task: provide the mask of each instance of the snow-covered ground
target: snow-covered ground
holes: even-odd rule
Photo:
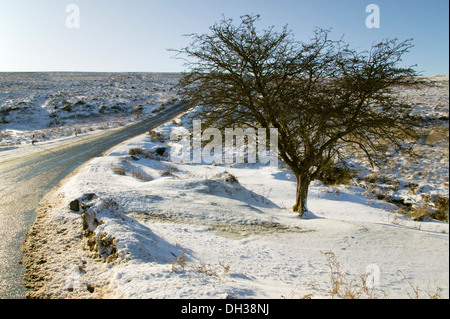
[[[180,75],[173,73],[108,73],[54,72],[38,73],[0,73],[0,150],[17,148],[22,145],[30,144],[33,139],[39,142],[53,140],[58,138],[84,134],[122,126],[128,124],[146,116],[157,113],[164,105],[176,99],[176,93],[172,91],[174,85],[178,82]]]
[[[159,134],[138,136],[111,149],[107,155],[90,161],[45,198],[24,247],[28,257],[24,263],[36,281],[30,296],[70,298],[388,298],[449,298],[449,224],[431,219],[416,221],[396,213],[398,206],[377,198],[378,192],[391,192],[388,196],[421,205],[425,194],[448,197],[448,152],[448,121],[447,140],[440,138],[417,145],[433,152],[426,161],[413,165],[403,157],[396,161],[409,167],[392,166],[390,172],[375,172],[378,178],[368,179],[360,176],[347,185],[327,186],[318,181],[313,182],[309,196],[310,213],[300,219],[291,210],[295,194],[295,181],[290,171],[281,165],[274,167],[258,164],[222,165],[176,164],[162,151],[164,147],[174,147],[178,142],[169,140],[170,133],[177,127],[191,125],[192,117],[188,114],[154,130]],[[413,91],[407,98],[424,97],[423,107],[428,105],[427,112],[435,109],[448,118],[448,76],[441,79],[441,88]]]

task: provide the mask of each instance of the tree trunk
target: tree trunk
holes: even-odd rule
[[[306,174],[296,174],[297,185],[296,192],[296,203],[293,207],[293,211],[298,213],[301,217],[304,213],[308,211],[307,203],[307,199],[310,182],[310,177]]]

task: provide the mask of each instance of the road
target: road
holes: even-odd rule
[[[36,144],[36,148],[43,148],[41,151],[9,160],[0,162],[0,299],[19,299],[25,297],[26,290],[23,284],[24,267],[19,263],[22,257],[21,246],[28,228],[33,224],[35,217],[35,210],[38,206],[40,199],[63,179],[78,167],[92,158],[100,156],[103,152],[120,143],[133,137],[144,133],[168,121],[186,109],[182,104],[177,104],[155,116],[117,130],[107,132],[101,135],[83,139],[77,142],[71,142],[61,147],[52,149]]]

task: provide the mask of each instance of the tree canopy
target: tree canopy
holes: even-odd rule
[[[330,40],[329,31],[317,29],[308,43],[296,41],[292,33],[286,26],[277,32],[274,27],[258,31],[256,25],[260,16],[243,16],[236,26],[231,19],[225,19],[213,25],[209,34],[190,34],[193,43],[177,52],[186,59],[189,71],[185,73],[180,84],[187,100],[194,104],[203,106],[202,118],[205,124],[220,128],[233,127],[277,128],[279,157],[290,167],[297,179],[297,197],[293,210],[302,215],[307,209],[307,195],[310,182],[316,178],[331,161],[345,163],[346,150],[352,149],[363,153],[373,166],[384,160],[388,147],[404,153],[409,150],[408,140],[424,122],[422,118],[411,115],[412,106],[400,100],[393,89],[420,84],[414,66],[404,67],[400,65],[403,56],[413,47],[412,40],[389,39],[373,45],[369,51],[357,52],[342,40]]]

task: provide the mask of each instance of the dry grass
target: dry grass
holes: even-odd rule
[[[428,133],[425,142],[426,144],[447,143],[448,143],[449,137],[449,130],[448,126],[434,126]]]
[[[374,291],[375,283],[376,285],[375,278],[372,278],[372,283],[370,274],[363,274],[350,279],[346,275],[337,259],[336,255],[332,252],[325,252],[325,253],[330,271],[330,279],[331,287],[329,292],[332,298],[355,299],[365,298],[372,299],[376,298]],[[425,296],[421,295],[421,290],[417,285],[413,285],[403,273],[400,269],[399,272],[407,283],[412,291],[407,290],[406,293],[410,299],[420,299],[424,298],[433,299],[442,299],[442,288],[436,286],[434,291],[424,290]],[[388,295],[384,292],[383,298],[387,299]],[[311,298],[313,295],[309,293],[308,298]]]
[[[128,154],[131,156],[142,156],[146,158],[151,158],[151,154],[147,151],[141,148],[133,148],[129,150]]]
[[[447,197],[437,196],[432,202],[431,199],[424,199],[425,203],[419,206],[407,208],[400,208],[396,213],[405,215],[409,218],[415,221],[424,221],[427,219],[434,219],[445,222],[449,223],[449,198]]]
[[[114,173],[120,175],[126,175],[125,169],[122,167],[118,166],[114,166],[111,168]]]
[[[164,134],[158,132],[152,131],[154,130],[149,130],[149,135],[150,135],[153,142],[164,142],[166,138],[165,138]]]
[[[179,170],[176,166],[172,165],[165,165],[164,167],[160,167],[159,171],[162,177],[163,176],[175,176],[174,172],[175,173],[179,172]]]
[[[186,258],[186,256],[184,251],[182,251],[180,255],[172,262],[172,272],[177,272],[184,271],[188,264]]]
[[[145,182],[152,181],[153,179],[152,177],[142,172],[131,170],[130,169],[130,173],[133,177]]]
[[[412,291],[411,293],[408,289],[406,292],[409,298],[412,299],[423,299],[423,298],[420,293],[420,290],[418,286],[412,284],[401,270],[397,271],[402,275],[404,279],[409,285]],[[425,293],[427,294],[427,298],[430,299],[442,299],[442,293],[443,289],[439,287],[436,287],[436,291],[432,291],[426,290]]]
[[[120,175],[124,176],[127,175],[127,171],[133,177],[140,180],[146,182],[151,181],[154,179],[152,177],[144,172],[137,170],[133,169],[129,169],[127,170],[122,166],[112,166],[111,168],[114,173]]]
[[[172,272],[178,272],[189,271],[197,273],[206,274],[207,276],[220,277],[220,269],[221,268],[217,269],[203,261],[202,261],[197,265],[192,263],[188,263],[186,255],[183,250],[180,255],[172,263]],[[219,260],[219,264],[222,268],[222,275],[228,273],[231,267],[222,260]]]
[[[342,271],[341,266],[333,252],[324,252],[327,259],[328,265],[330,269],[330,276],[331,284],[330,293],[332,298],[339,297],[337,298],[352,299],[359,299],[363,297],[363,296],[369,299],[374,299],[374,284],[368,282],[368,274],[363,274],[358,277],[348,279],[344,272]]]
[[[448,222],[449,222],[449,199],[448,197],[444,197],[438,196],[434,201],[434,205],[436,210],[435,214],[435,218],[441,221]]]
[[[433,218],[433,213],[431,209],[427,206],[426,205],[422,205],[414,208],[411,208],[406,214],[409,218],[415,221],[423,221],[429,218]]]

